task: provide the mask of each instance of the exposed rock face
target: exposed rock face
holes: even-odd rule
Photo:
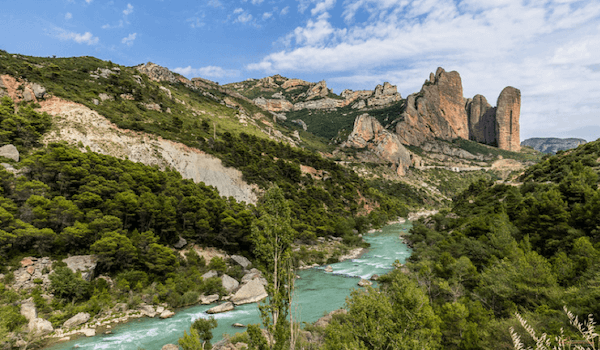
[[[41,101],[41,110],[62,117],[53,119],[56,129],[44,135],[43,142],[65,141],[76,146],[80,141],[83,147],[89,146],[92,151],[149,165],[156,165],[162,168],[170,167],[180,172],[183,178],[205,183],[216,187],[221,196],[233,196],[236,200],[251,203],[256,203],[257,199],[253,186],[249,185],[243,180],[242,174],[238,169],[224,167],[220,159],[211,156],[203,152],[185,145],[150,135],[129,130],[121,129],[96,112],[82,105],[54,98]],[[84,133],[82,130],[81,125],[85,125]]]
[[[235,305],[239,305],[244,304],[257,302],[267,297],[268,295],[265,289],[263,284],[261,283],[260,279],[256,278],[245,284],[234,294],[231,300]]]
[[[17,290],[15,291],[32,289],[39,285],[35,281],[42,281],[41,285],[44,289],[50,286],[50,281],[48,275],[52,268],[52,261],[49,257],[39,258],[29,257],[23,259],[21,262],[21,267],[14,272],[15,280],[13,284],[13,289]]]
[[[231,302],[226,302],[222,304],[221,304],[210,309],[206,311],[209,314],[213,314],[225,312],[230,311],[234,309],[234,304]]]
[[[27,301],[21,305],[21,314],[29,321],[28,326],[29,333],[30,332],[38,335],[42,335],[50,333],[54,330],[50,322],[41,318],[38,318],[37,309],[32,301]]]
[[[308,82],[300,79],[288,79],[288,80],[284,82],[281,86],[282,88],[287,90],[301,86],[308,86],[312,84]]]
[[[90,319],[90,314],[81,312],[72,317],[63,323],[63,328],[70,328],[78,326],[86,322]]]
[[[321,97],[325,97],[328,95],[329,91],[327,87],[326,82],[323,80],[318,83],[310,88],[307,92],[307,99],[312,99]]]
[[[520,117],[521,97],[520,90],[510,86],[503,89],[503,90],[498,98],[496,114],[497,132],[498,148],[505,150],[518,152],[520,149],[520,130],[519,121]]]
[[[184,238],[180,236],[178,242],[174,244],[174,246],[176,249],[180,249],[186,246],[187,244],[187,240]]]
[[[460,75],[456,71],[448,72],[440,67],[423,86],[420,93],[410,95],[407,100],[406,110],[401,115],[402,120],[396,124],[396,132],[399,136],[402,143],[417,146],[421,145],[424,141],[436,138],[451,140],[459,137],[468,139],[469,133],[467,117]]]
[[[201,296],[200,299],[200,303],[204,305],[207,305],[217,301],[219,299],[219,295],[218,294],[214,294],[214,295],[205,296]]]
[[[368,98],[366,104],[370,107],[379,107],[389,105],[397,102],[402,100],[401,95],[397,91],[397,86],[392,85],[388,82],[384,82],[383,86],[378,84],[375,89],[372,97]]]
[[[411,159],[410,154],[406,148],[402,145],[398,136],[388,131],[382,127],[378,120],[366,114],[364,114],[356,118],[353,130],[344,146],[348,146],[358,148],[364,148],[366,147],[382,159],[392,163],[397,167],[397,174],[404,175],[406,170],[411,164]]]
[[[164,67],[158,65],[151,62],[147,62],[149,63],[139,65],[135,67],[141,73],[146,74],[151,80],[158,81],[166,81],[172,83],[176,83],[180,81],[171,71]]]
[[[77,274],[77,271],[81,271],[81,275],[83,279],[87,281],[91,281],[94,276],[94,272],[97,265],[98,258],[94,255],[84,255],[80,256],[72,256],[66,259],[63,259],[63,262],[67,264],[67,267]]]
[[[526,146],[531,147],[540,152],[545,153],[552,154],[556,154],[558,151],[572,149],[577,147],[580,145],[587,143],[587,141],[583,139],[573,138],[567,138],[563,139],[559,138],[529,138],[531,139],[524,140],[521,144],[521,146]]]
[[[469,125],[470,139],[479,143],[494,144],[497,142],[496,137],[496,128],[495,115],[496,109],[489,104],[484,96],[478,94],[473,97],[473,99],[468,102],[466,107],[469,118]]]
[[[253,102],[260,107],[266,110],[273,112],[287,112],[291,110],[295,106],[290,102],[283,99],[266,99],[262,97],[255,98]]]
[[[246,269],[250,267],[251,266],[251,262],[246,258],[242,256],[238,255],[232,255],[231,258],[233,260],[244,269]]]
[[[14,160],[14,161],[18,162],[20,158],[20,155],[17,149],[14,145],[10,144],[0,147],[0,156],[10,159]]]
[[[218,275],[218,273],[216,271],[212,270],[202,275],[203,279],[209,279],[207,278],[217,277]]]

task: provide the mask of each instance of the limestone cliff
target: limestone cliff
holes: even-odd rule
[[[497,136],[498,148],[516,152],[520,150],[520,127],[519,123],[520,115],[521,95],[520,90],[510,86],[503,89],[503,90],[498,98],[496,114]]]
[[[40,102],[41,110],[54,116],[53,121],[55,128],[44,136],[43,143],[65,141],[73,145],[83,146],[83,152],[86,146],[95,152],[150,165],[156,165],[162,168],[170,167],[180,172],[183,177],[207,184],[216,187],[222,196],[233,196],[236,200],[251,203],[256,203],[257,199],[253,186],[249,185],[243,181],[241,172],[236,169],[224,167],[220,160],[203,152],[176,142],[166,140],[156,136],[129,130],[120,129],[98,113],[82,105],[54,97],[45,101]]]
[[[402,144],[397,136],[383,128],[377,119],[364,113],[355,120],[353,131],[348,137],[348,141],[342,145],[346,147],[367,148],[379,157],[384,160],[391,163],[396,167],[396,171],[398,175],[405,175],[406,171],[411,164],[411,157],[409,152]]]
[[[496,135],[496,123],[495,119],[496,109],[489,104],[484,96],[478,94],[474,96],[472,100],[468,100],[466,108],[469,121],[469,129],[470,139],[477,142],[487,144],[497,144]]]

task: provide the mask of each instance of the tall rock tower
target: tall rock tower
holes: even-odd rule
[[[520,130],[519,121],[520,117],[521,95],[520,90],[510,86],[503,89],[503,90],[498,98],[496,113],[496,129],[498,148],[505,150],[518,152],[520,149]]]

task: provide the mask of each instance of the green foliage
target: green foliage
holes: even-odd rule
[[[38,113],[30,106],[21,106],[16,114],[13,102],[9,97],[5,96],[0,101],[0,145],[13,144],[21,151],[38,145],[38,141],[43,133],[51,127],[51,117],[46,113]]]
[[[185,350],[209,350],[213,348],[210,342],[213,336],[211,330],[217,327],[217,320],[211,317],[212,318],[206,319],[200,318],[192,323],[189,336],[184,330],[184,336],[181,338],[179,338],[179,345]]]
[[[90,286],[88,282],[84,280],[67,267],[59,267],[54,269],[54,273],[50,274],[49,277],[51,281],[51,288],[54,295],[60,298],[70,301],[77,301],[88,297]]]

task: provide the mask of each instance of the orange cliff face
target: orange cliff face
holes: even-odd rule
[[[498,148],[516,152],[520,151],[520,127],[519,122],[520,118],[521,96],[520,90],[510,86],[503,89],[498,99],[497,105],[496,116],[497,130]]]

